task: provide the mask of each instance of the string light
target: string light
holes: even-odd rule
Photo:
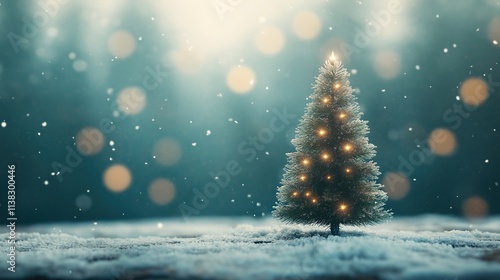
[[[318,200],[314,199],[312,201],[313,203],[317,203],[315,202]]]
[[[330,180],[332,178],[329,174],[326,178],[328,180]]]
[[[347,144],[344,146],[344,150],[347,151],[351,151],[352,150],[352,146],[349,144]]]
[[[325,152],[322,156],[323,159],[325,160],[329,159],[330,156],[326,153]]]
[[[351,169],[350,168],[346,168],[346,173],[350,173],[351,171]]]
[[[339,83],[335,83],[337,84],[334,84],[334,89],[336,89],[340,88],[341,85]]]
[[[310,195],[310,192],[306,192],[305,195],[307,197],[311,196]]]
[[[322,129],[321,128],[318,132],[318,133],[320,136],[324,136],[326,134],[326,130]]]
[[[301,175],[300,178],[301,181],[305,181],[306,180],[306,176],[305,175]]]
[[[298,192],[293,192],[293,194],[291,194],[295,197],[298,196]]]
[[[340,206],[340,210],[345,211],[347,208],[348,207],[344,204],[341,204]]]
[[[328,103],[329,102],[329,98],[325,97],[322,99],[323,104],[324,103]]]
[[[341,113],[339,116],[340,119],[344,119],[346,116],[346,114],[345,113]]]
[[[308,159],[304,159],[302,162],[303,165],[308,165],[309,164],[309,160]]]

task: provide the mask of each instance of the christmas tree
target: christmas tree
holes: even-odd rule
[[[368,142],[367,135],[369,131],[366,121],[361,120],[361,113],[352,89],[349,84],[348,73],[341,62],[332,54],[321,69],[308,104],[296,131],[296,138],[291,141],[297,151],[288,154],[288,163],[285,167],[285,172],[278,191],[278,202],[273,215],[286,222],[291,222],[329,226],[333,235],[339,235],[339,224],[360,225],[373,224],[391,218],[391,212],[383,208],[388,197],[377,182],[379,172],[378,167],[372,159],[375,155],[374,146]]]

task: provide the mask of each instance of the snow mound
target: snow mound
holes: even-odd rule
[[[255,220],[236,218],[201,218],[187,223],[181,220],[157,220],[68,224],[38,225],[19,229],[16,238],[16,272],[12,273],[5,268],[0,271],[0,279],[223,279],[333,279],[434,279],[500,279],[500,216],[471,224],[464,220],[441,216],[422,216],[410,218],[395,218],[389,223],[363,228],[341,226],[341,236],[328,236],[328,230],[309,226],[285,225],[271,219]],[[6,245],[7,235],[1,234],[0,238]],[[7,247],[2,246],[2,255],[6,257]]]

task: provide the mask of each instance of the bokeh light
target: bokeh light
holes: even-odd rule
[[[460,88],[460,95],[461,99],[465,104],[473,106],[479,106],[489,97],[488,86],[482,79],[478,78],[469,78],[464,81]]]
[[[267,55],[274,55],[280,52],[283,48],[285,44],[285,37],[280,29],[276,27],[272,26],[267,26],[261,30],[256,34],[255,41],[256,46],[259,51]]]
[[[482,198],[478,196],[472,196],[474,197],[470,197],[464,201],[462,208],[464,216],[468,218],[481,218],[487,215],[488,213],[489,208],[487,202]]]
[[[321,29],[321,22],[319,17],[314,13],[310,11],[302,11],[296,15],[293,21],[293,31],[295,35],[299,38],[303,40],[309,40],[313,39],[318,36]]]
[[[496,17],[498,18],[494,18],[490,21],[488,31],[488,35],[489,39],[493,42],[493,41],[498,42],[494,45],[499,46],[500,46],[500,18]]]
[[[79,195],[75,200],[75,204],[77,208],[83,211],[86,211],[90,209],[92,205],[92,201],[90,197],[88,195],[82,194],[83,195]]]
[[[384,190],[386,191],[389,198],[393,200],[400,200],[406,196],[410,189],[410,183],[407,177],[401,173],[395,172],[390,172],[385,174],[382,181],[384,186]]]
[[[126,166],[120,164],[116,164],[109,167],[105,170],[103,178],[104,184],[109,191],[116,192],[123,192],[129,187],[132,180],[132,176],[129,170]]]
[[[255,75],[252,69],[246,66],[236,66],[231,69],[228,73],[226,78],[226,82],[228,86],[234,93],[243,94],[248,93],[254,87],[255,83]]]
[[[125,114],[130,115],[135,115],[139,113],[144,109],[146,102],[146,96],[143,90],[137,87],[127,87],[120,92],[117,98],[117,105],[119,110]]]
[[[174,185],[171,181],[166,179],[160,178],[152,182],[148,189],[148,193],[149,197],[155,204],[160,205],[166,205],[172,201],[175,196],[175,189]]]
[[[108,49],[111,54],[119,59],[123,59],[128,57],[134,52],[136,48],[136,44],[133,36],[130,32],[123,30],[114,32],[109,38],[108,41]]]
[[[381,51],[375,54],[374,61],[374,68],[377,74],[382,78],[388,80],[392,79],[399,75],[401,67],[401,58],[399,54],[393,51]]]
[[[184,74],[193,74],[199,71],[203,64],[204,56],[200,52],[195,49],[191,48],[183,48],[185,49],[176,50],[170,53],[166,58],[163,63],[165,67],[169,67],[171,65],[170,61],[172,61],[178,71]]]
[[[86,61],[85,61],[81,59],[76,59],[78,60],[73,61],[73,69],[77,72],[82,72],[86,70],[87,69],[87,65]]]
[[[91,127],[87,127],[79,131],[75,138],[76,142],[76,146],[79,153],[83,155],[94,155],[98,153],[102,150],[105,142],[105,137],[99,129]]]
[[[171,138],[163,138],[156,142],[153,149],[153,157],[160,165],[167,166],[171,166],[177,163],[180,158],[182,153],[181,148],[177,141]]]
[[[28,43],[6,37],[5,52],[13,54],[0,57],[1,102],[0,131],[10,135],[21,133],[27,137],[4,137],[4,152],[20,164],[20,170],[41,164],[45,167],[27,177],[26,192],[35,193],[40,186],[48,196],[60,195],[75,221],[108,219],[110,213],[102,212],[104,202],[112,205],[117,218],[141,218],[148,216],[176,217],[182,214],[174,209],[181,201],[191,206],[199,183],[224,184],[226,171],[231,177],[230,185],[241,186],[239,190],[219,193],[220,203],[211,202],[202,215],[228,214],[270,218],[277,190],[266,186],[280,184],[287,152],[296,150],[291,142],[313,92],[311,88],[320,67],[332,54],[346,66],[351,84],[371,130],[369,142],[377,144],[375,161],[384,169],[377,181],[384,184],[396,216],[432,213],[464,216],[462,205],[468,197],[479,195],[489,204],[489,215],[500,215],[500,205],[493,202],[499,191],[500,178],[497,173],[500,155],[494,152],[500,130],[497,106],[500,76],[495,54],[500,48],[500,14],[494,14],[498,0],[488,0],[481,4],[465,1],[453,7],[444,2],[433,5],[431,14],[428,4],[412,1],[395,13],[388,10],[394,1],[349,2],[345,1],[209,1],[203,5],[194,0],[134,2],[93,0],[84,4],[67,4],[43,26],[31,31],[32,15],[41,11],[27,5],[4,5],[1,29],[28,39]],[[297,192],[296,200],[325,202],[310,184],[312,177],[305,171],[319,168],[322,162],[335,163],[350,154],[357,156],[364,149],[361,142],[338,138],[338,148],[327,145],[310,153],[293,158],[301,168],[293,178],[305,187],[291,188],[287,195]],[[175,197],[164,207],[160,207],[147,195],[152,183],[161,177],[173,182]],[[123,192],[114,192],[104,183],[105,171],[114,164],[123,164],[131,181]],[[68,219],[67,215],[43,211],[43,196],[37,196],[26,215],[26,223]],[[342,165],[340,177],[332,171],[322,173],[321,179],[334,185],[344,176],[356,179],[363,170],[350,163]],[[327,140],[340,132],[332,124],[316,120],[311,131],[317,139]],[[348,124],[357,118],[346,110],[336,110],[335,118]],[[335,106],[336,98],[321,96],[320,105]],[[140,211],[119,203],[138,199]],[[422,197],[428,197],[426,208],[414,202]],[[324,85],[326,89],[340,90],[334,81]],[[236,179],[227,171],[243,169]],[[239,167],[229,168],[225,165],[234,159]],[[222,3],[226,8],[214,8],[214,2]],[[454,32],[455,27],[465,27],[464,32]],[[346,200],[349,210],[356,202]],[[20,21],[25,15],[30,23]]]
[[[433,130],[430,135],[428,140],[431,151],[435,154],[441,156],[449,156],[453,154],[456,149],[457,144],[455,136],[453,132],[447,129],[443,128],[438,128]]]

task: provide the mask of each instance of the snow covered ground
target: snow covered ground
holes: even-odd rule
[[[396,218],[388,223],[370,227],[341,227],[341,236],[328,236],[328,230],[315,227],[295,225],[284,225],[272,219],[257,220],[237,218],[201,218],[187,223],[178,219],[64,224],[38,225],[17,229],[16,258],[16,273],[8,272],[6,264],[7,234],[1,234],[3,263],[0,272],[0,279],[222,279],[500,279],[500,216],[476,222],[442,216],[421,216],[409,218]]]

